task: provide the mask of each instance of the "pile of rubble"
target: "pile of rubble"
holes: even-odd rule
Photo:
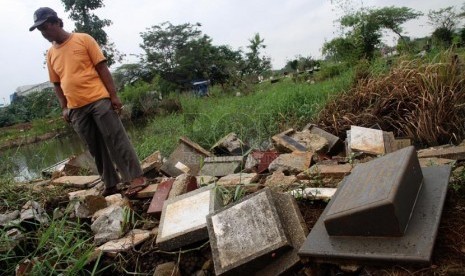
[[[70,175],[84,172],[96,172],[87,154],[72,158],[45,170],[44,174],[53,178],[40,185],[63,185],[77,189],[68,195],[76,217],[90,219],[97,253],[112,256],[131,249],[152,238],[159,251],[179,251],[198,243],[210,241],[212,261],[195,275],[206,275],[214,269],[216,275],[236,275],[240,273],[263,275],[280,275],[301,267],[304,261],[343,264],[383,263],[397,261],[426,264],[430,261],[452,165],[457,161],[465,160],[465,145],[438,147],[416,151],[408,139],[395,138],[393,134],[382,130],[352,126],[344,141],[310,123],[300,131],[290,129],[272,137],[273,146],[266,150],[252,149],[233,133],[228,134],[208,150],[182,136],[175,151],[165,160],[158,151],[142,161],[143,171],[151,184],[128,200],[119,194],[106,197],[100,196],[102,184],[98,175]],[[34,220],[39,223],[47,223],[47,219],[37,202],[29,202],[22,210],[0,215],[0,227],[8,227],[26,220]],[[296,198],[331,201],[310,233],[296,203]],[[142,210],[136,210],[155,222],[140,229],[129,229],[127,216],[138,202],[146,202]],[[176,263],[157,265],[154,275],[181,275]],[[16,227],[8,231],[12,238],[11,248],[22,235]]]

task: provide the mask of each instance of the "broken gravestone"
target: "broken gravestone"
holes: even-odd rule
[[[207,216],[207,223],[216,275],[280,275],[301,262],[296,252],[303,242],[308,231],[295,201],[290,195],[272,192],[268,187],[256,193],[248,196],[236,203]]]
[[[201,146],[185,137],[181,137],[179,140],[179,144],[177,148],[171,154],[166,162],[161,166],[160,171],[169,176],[174,177],[187,172],[184,170],[187,168],[189,173],[192,175],[197,175],[200,169],[200,163],[203,158],[211,156],[211,153],[201,147]]]
[[[104,209],[99,212],[99,216],[95,218],[91,226],[91,230],[93,231],[94,235],[94,242],[96,245],[100,245],[108,241],[113,240],[120,238],[123,234],[123,228],[124,214],[125,212],[123,207],[115,205],[113,205]]]
[[[348,148],[350,151],[361,152],[377,155],[383,155],[387,153],[393,152],[397,150],[397,145],[394,137],[392,132],[385,132],[381,130],[362,127],[356,126],[351,126],[350,131],[347,131],[348,144]]]
[[[290,154],[282,154],[270,163],[269,167],[269,171],[272,172],[279,170],[286,172],[290,174],[297,174],[302,172],[308,169],[311,164],[313,154],[309,152],[294,152]]]
[[[222,156],[228,155],[233,156],[242,156],[250,149],[248,145],[244,144],[238,137],[236,133],[229,133],[229,134],[222,138],[213,146],[212,146],[211,150],[215,155]]]
[[[151,231],[138,229],[134,229],[130,231],[124,237],[116,240],[112,240],[105,243],[96,249],[102,252],[112,254],[126,251],[140,244],[148,239],[151,235]]]
[[[318,135],[326,139],[328,143],[327,149],[328,149],[326,153],[330,154],[334,154],[341,150],[343,147],[343,142],[336,136],[330,133],[323,130],[323,129],[319,128],[315,125],[310,123],[303,128],[303,131],[307,130],[311,133],[317,135]]]
[[[247,157],[245,166],[244,171],[249,172],[254,172],[260,174],[261,174],[268,170],[268,168],[271,162],[275,160],[279,155],[277,152],[273,151],[252,151]]]
[[[90,188],[96,185],[100,180],[100,176],[98,175],[92,175],[90,176],[65,176],[52,180],[51,183],[55,185],[63,185],[66,187],[71,187],[83,189],[88,188]]]
[[[350,175],[346,177],[327,206],[300,250],[299,254],[314,261],[335,263],[349,261],[360,263],[407,262],[426,264],[430,261],[445,198],[451,168],[448,166],[421,168],[414,147],[408,147],[355,167]]]
[[[210,185],[165,201],[159,226],[158,236],[156,242],[160,249],[165,250],[173,250],[208,238],[206,222],[206,216],[222,206],[222,200],[220,191],[216,189],[214,185]]]
[[[201,175],[207,175],[211,176],[220,177],[231,174],[238,173],[241,169],[244,161],[244,157],[240,156],[216,156],[214,157],[208,157],[204,159],[204,163],[199,173]]]

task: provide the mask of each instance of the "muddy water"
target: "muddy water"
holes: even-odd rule
[[[12,175],[16,181],[21,182],[36,179],[41,177],[41,171],[46,168],[70,157],[70,156],[79,154],[85,151],[86,149],[84,144],[74,132],[69,135],[64,137],[56,138],[33,144],[26,145],[0,152],[0,173]],[[126,125],[126,129],[130,137],[138,137],[137,133],[144,130],[145,124],[130,124]]]

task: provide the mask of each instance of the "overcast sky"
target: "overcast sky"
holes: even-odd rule
[[[104,0],[105,6],[95,12],[102,18],[112,20],[113,24],[105,29],[111,40],[119,51],[127,55],[126,62],[137,61],[132,55],[142,53],[140,33],[152,26],[169,20],[173,24],[194,23],[198,22],[202,24],[201,31],[212,38],[214,45],[230,45],[233,49],[246,48],[248,41],[255,33],[259,33],[266,45],[265,54],[271,58],[274,69],[281,69],[287,61],[299,55],[321,58],[321,48],[324,42],[337,36],[337,26],[334,22],[342,13],[330,0],[162,0]],[[39,7],[48,6],[55,10],[64,21],[66,30],[71,31],[75,27],[64,12],[61,0],[0,0],[0,32],[2,36],[2,50],[0,54],[0,103],[9,103],[9,96],[20,86],[46,82],[48,78],[44,63],[44,54],[51,44],[37,31],[29,32],[28,28],[33,24],[33,13]],[[405,6],[426,13],[431,9],[435,10],[449,6],[461,7],[464,0],[365,0],[363,5],[372,7],[397,6]],[[431,33],[432,27],[426,24],[425,16],[418,20],[412,21],[404,25],[406,35],[413,37],[422,37]],[[386,38],[387,44],[392,44],[394,39]],[[353,5],[358,7],[362,1],[356,0]]]

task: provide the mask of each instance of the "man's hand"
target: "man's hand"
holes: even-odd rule
[[[70,123],[69,112],[71,111],[66,107],[62,109],[62,116],[65,121],[65,122]]]
[[[114,109],[118,114],[121,110],[122,106],[122,104],[119,98],[116,95],[111,97],[110,98],[113,110]]]

